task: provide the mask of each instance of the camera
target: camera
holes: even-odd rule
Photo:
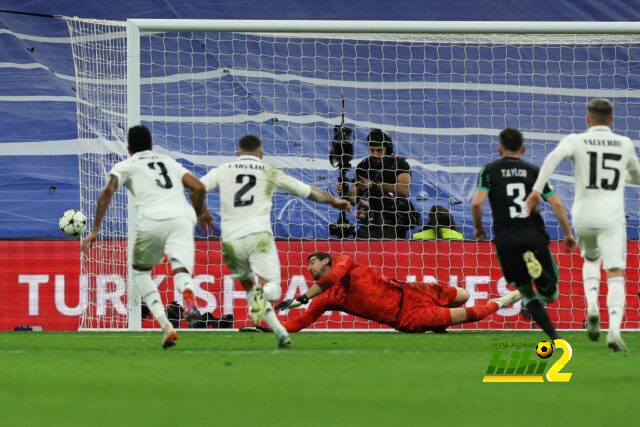
[[[343,197],[349,193],[347,173],[351,167],[350,163],[353,157],[354,150],[353,139],[353,130],[343,125],[335,125],[334,132],[329,158],[330,164],[334,167],[338,168],[340,172],[339,181],[340,192],[339,196]],[[329,225],[329,234],[341,239],[348,237],[355,236],[355,226],[349,222],[345,211],[341,211],[337,222]]]
[[[343,168],[347,170],[351,168],[350,162],[353,157],[354,148],[353,141],[353,130],[350,128],[343,125],[336,125],[334,128],[334,133],[331,150],[329,155],[329,159],[331,166],[339,168],[342,172]]]

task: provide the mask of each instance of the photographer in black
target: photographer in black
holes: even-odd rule
[[[421,216],[415,209],[409,200],[409,189],[411,182],[411,173],[409,164],[403,157],[395,156],[393,144],[390,136],[385,132],[379,129],[373,129],[368,133],[369,156],[361,161],[356,168],[356,181],[350,192],[351,197],[354,197],[357,208],[356,214],[359,225],[356,238],[366,239],[405,239],[410,228],[421,225]]]

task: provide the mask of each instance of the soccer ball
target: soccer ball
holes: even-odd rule
[[[550,342],[546,341],[542,341],[537,344],[536,349],[536,353],[540,358],[545,359],[549,358],[553,353],[553,348]]]
[[[85,230],[87,223],[87,219],[84,213],[75,209],[71,209],[64,212],[59,221],[59,227],[61,231],[65,234],[69,236],[76,236],[80,234]]]

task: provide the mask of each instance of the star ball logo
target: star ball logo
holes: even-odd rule
[[[512,342],[494,342],[492,346],[494,353],[482,382],[544,382],[543,373],[547,370],[545,377],[548,382],[569,382],[573,373],[561,372],[572,357],[572,349],[569,343],[562,339],[557,339],[553,341],[556,350],[562,350],[562,356],[547,369],[549,359],[554,353],[554,348],[549,341],[516,343]]]

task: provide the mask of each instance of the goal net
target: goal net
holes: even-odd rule
[[[139,75],[131,76],[132,53],[127,54],[127,24],[68,18],[77,78],[81,208],[92,219],[99,192],[112,165],[126,156],[126,128],[139,120],[153,131],[154,149],[173,156],[197,177],[235,157],[237,139],[247,133],[258,135],[264,142],[265,161],[304,181],[334,191],[340,173],[328,160],[335,125],[342,123],[343,101],[345,125],[354,130],[355,154],[347,177],[353,178],[355,165],[368,155],[367,134],[373,127],[386,131],[393,140],[397,155],[405,158],[411,167],[410,199],[426,225],[433,205],[447,207],[465,240],[401,240],[337,239],[328,232],[339,215],[325,206],[277,192],[271,217],[282,266],[283,297],[292,298],[312,285],[306,266],[308,254],[318,250],[352,255],[359,263],[374,266],[389,277],[408,282],[444,283],[468,289],[471,306],[506,292],[507,286],[490,242],[474,242],[469,204],[481,166],[498,158],[496,136],[506,126],[522,130],[527,148],[524,158],[538,165],[564,135],[585,130],[585,102],[594,97],[607,97],[615,103],[614,130],[640,141],[640,39],[637,35],[451,34],[414,34],[377,33],[221,32],[212,27],[210,31],[142,31],[132,55],[139,60]],[[80,318],[81,329],[137,328],[139,312],[131,311],[139,297],[127,297],[127,241],[135,216],[127,209],[127,195],[121,188],[110,207],[96,250],[82,260],[88,303]],[[230,325],[215,319],[234,317],[234,328],[249,324],[244,296],[222,263],[218,227],[214,237],[204,238],[197,229],[195,278],[200,311],[208,314],[202,327],[216,328]],[[559,300],[548,307],[552,318],[560,329],[582,329],[585,318],[579,254],[565,254],[558,240],[562,233],[550,209],[543,210],[560,273]],[[639,328],[638,289],[638,189],[627,188],[629,266],[625,328]],[[518,304],[464,329],[531,328],[532,324]],[[313,326],[321,330],[380,329],[381,325],[337,312],[327,312]],[[165,303],[181,305],[181,295],[175,291],[167,262],[152,271]],[[572,203],[571,164],[563,163],[551,181],[568,209]],[[208,195],[208,206],[220,224],[218,194]],[[300,308],[279,316],[282,320],[302,314]],[[492,237],[488,204],[483,222]],[[148,318],[141,327],[156,327]],[[603,309],[604,327],[608,317]]]

